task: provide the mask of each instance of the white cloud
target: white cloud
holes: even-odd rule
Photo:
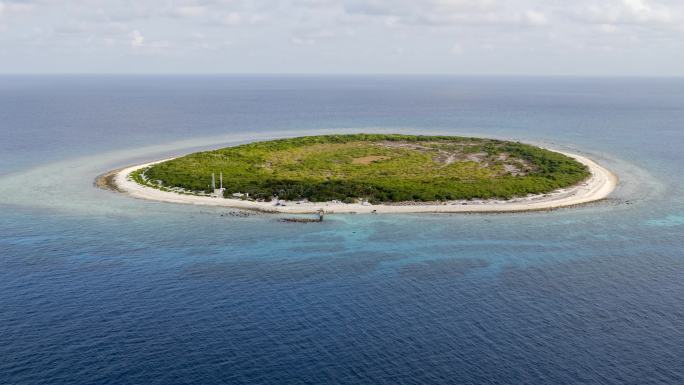
[[[268,20],[268,17],[266,15],[257,13],[241,12],[227,12],[229,13],[219,14],[218,17],[218,23],[227,26],[246,26],[259,24],[264,22]]]
[[[244,19],[243,15],[238,12],[231,12],[221,17],[221,20],[222,24],[226,25],[233,26],[241,24],[244,20]]]
[[[190,18],[199,17],[205,15],[206,11],[206,6],[191,5],[193,6],[182,6],[176,7],[172,10],[172,14],[176,16]]]
[[[49,55],[76,51],[86,44],[99,54],[114,57],[131,57],[131,47],[136,51],[134,56],[163,53],[189,66],[226,62],[221,70],[264,68],[279,72],[283,67],[276,64],[285,62],[296,70],[306,71],[316,65],[315,71],[345,71],[345,65],[377,72],[393,66],[383,58],[401,53],[405,71],[450,71],[459,66],[443,62],[472,63],[475,73],[482,67],[509,69],[500,58],[517,58],[518,62],[533,66],[546,60],[549,68],[571,62],[592,62],[596,48],[642,62],[677,62],[676,52],[684,52],[684,0],[327,0],[160,0],[138,1],[82,0],[0,0],[0,53],[4,54],[0,66],[20,68],[20,59],[40,52]],[[316,45],[304,55],[290,55],[287,50],[290,45]],[[65,54],[62,60],[76,60]]]
[[[541,12],[533,10],[527,10],[524,15],[527,22],[532,25],[541,26],[546,25],[548,24],[548,20],[545,14]]]
[[[464,53],[464,49],[460,44],[456,43],[457,44],[453,44],[450,49],[450,53],[453,55],[461,55]]]
[[[604,33],[614,33],[618,31],[619,29],[616,25],[612,24],[600,24],[598,27],[599,31],[603,32]]]
[[[144,36],[137,30],[135,30],[130,33],[130,37],[131,39],[130,43],[133,48],[138,48],[143,46],[144,42]]]
[[[293,31],[291,38],[291,42],[298,45],[311,45],[321,40],[334,38],[339,35],[332,30],[323,28],[298,28]]]
[[[348,15],[360,15],[370,18],[384,18],[387,25],[432,26],[487,25],[514,25],[518,24],[531,25],[546,25],[547,17],[542,11],[534,10],[520,11],[526,9],[528,1],[515,0],[511,1],[483,0],[425,0],[420,2],[411,0],[387,0],[359,1],[347,0],[343,8]]]
[[[296,36],[292,36],[290,40],[293,44],[298,45],[313,45],[315,42],[315,40],[310,38],[304,38]]]
[[[617,1],[611,0],[607,1],[586,4],[576,12],[576,16],[580,19],[591,23],[600,24],[637,24],[646,25],[671,24],[677,20],[681,20],[683,13],[682,6],[674,7],[653,1],[641,0],[621,0]]]
[[[35,4],[30,1],[0,1],[0,17],[1,17],[10,13],[27,13],[33,11],[35,8]]]

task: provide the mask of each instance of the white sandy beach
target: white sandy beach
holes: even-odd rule
[[[293,202],[289,201],[271,202],[255,202],[238,199],[227,199],[203,196],[185,195],[164,191],[140,185],[128,177],[132,172],[169,159],[161,160],[125,168],[117,172],[114,178],[114,182],[119,190],[133,197],[143,199],[172,203],[227,207],[241,209],[280,213],[301,214],[316,213],[322,210],[328,214],[343,213],[481,213],[537,211],[579,205],[604,199],[610,195],[617,186],[618,178],[610,171],[584,156],[561,152],[588,166],[591,173],[590,178],[575,186],[546,194],[508,200],[460,201],[451,201],[435,204],[416,203],[371,205],[367,204],[350,204],[331,202]]]

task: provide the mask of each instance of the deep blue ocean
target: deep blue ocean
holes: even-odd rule
[[[4,76],[0,78],[0,384],[612,384],[684,384],[684,79],[318,76]],[[148,160],[259,139],[336,132],[444,133],[514,139],[587,154],[619,175],[621,184],[610,200],[581,207],[538,213],[471,215],[331,215],[321,224],[282,223],[273,215],[232,216],[232,210],[142,201],[92,187],[95,176],[112,169]]]

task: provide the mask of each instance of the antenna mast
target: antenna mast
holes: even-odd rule
[[[215,175],[216,174],[212,173],[212,190],[215,190]]]

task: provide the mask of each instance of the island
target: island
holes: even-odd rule
[[[101,177],[105,184],[135,197],[167,202],[219,206],[274,212],[296,213],[499,212],[542,210],[588,203],[606,198],[616,188],[617,176],[584,156],[555,151],[519,142],[473,137],[384,134],[350,134],[309,136],[251,143],[128,167]]]

